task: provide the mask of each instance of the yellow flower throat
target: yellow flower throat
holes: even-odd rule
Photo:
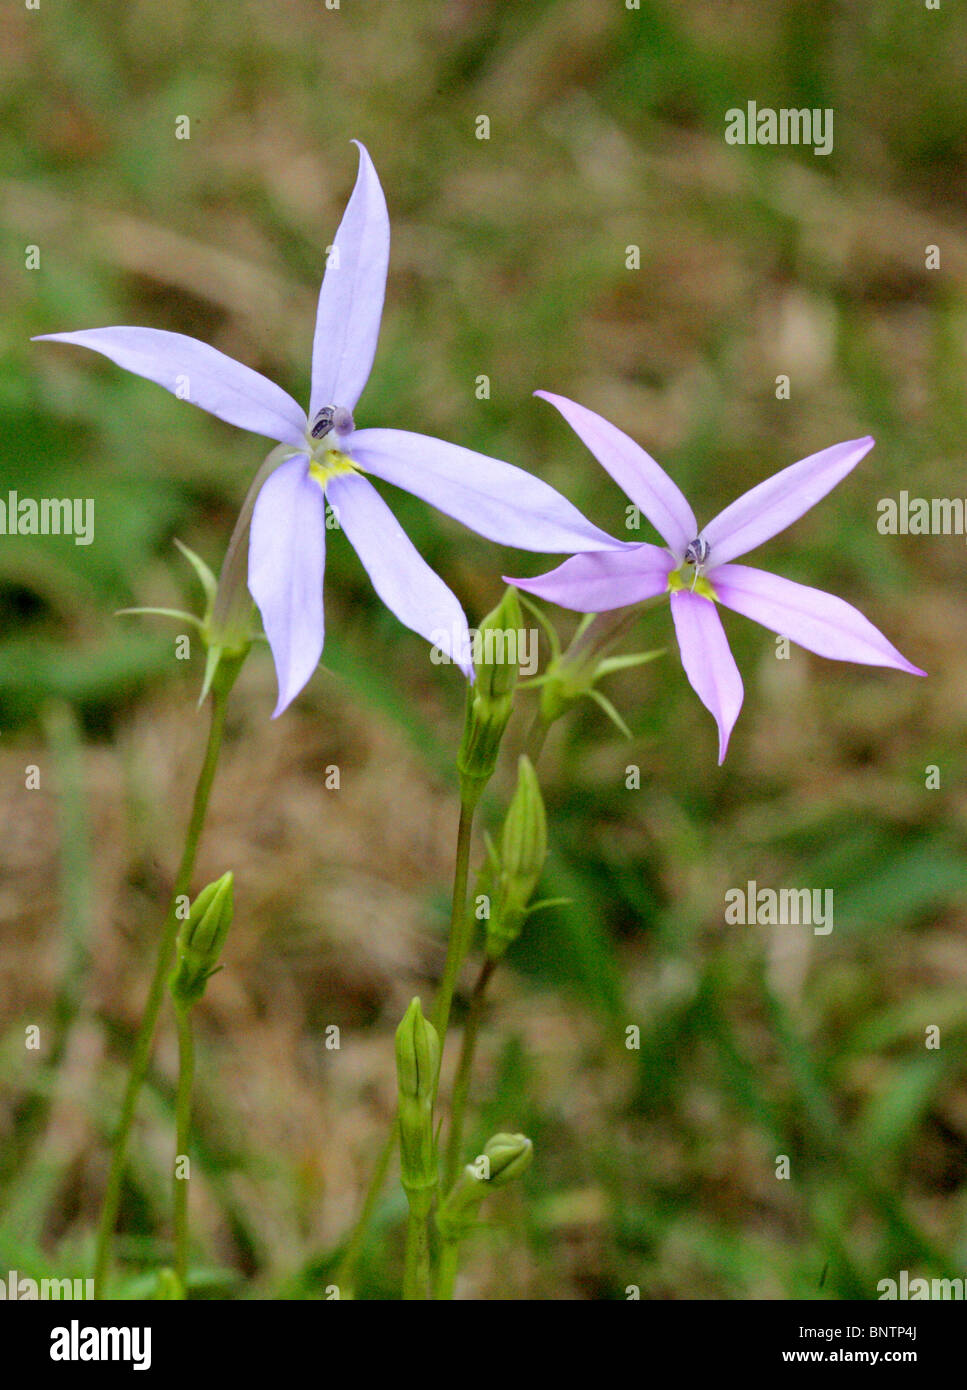
[[[314,453],[310,460],[309,474],[320,486],[324,492],[328,482],[331,478],[360,471],[358,466],[347,454],[335,449],[327,448],[319,455]]]

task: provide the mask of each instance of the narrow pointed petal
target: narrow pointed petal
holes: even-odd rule
[[[631,438],[601,416],[565,397],[540,390],[533,393],[555,406],[594,455],[631,500],[649,520],[680,560],[687,545],[699,534],[696,519],[684,494],[654,459]]]
[[[57,341],[85,347],[101,353],[126,370],[146,378],[233,425],[287,444],[301,445],[305,437],[306,417],[301,408],[286,392],[260,374],[215,349],[185,334],[146,328],[119,326],[74,332],[40,335],[34,341]]]
[[[743,702],[743,683],[714,603],[700,595],[688,590],[681,590],[671,594],[671,609],[686,676],[699,698],[716,720],[719,731],[719,766],[724,761],[730,736]]]
[[[810,651],[831,659],[894,668],[923,677],[926,673],[908,661],[864,615],[840,598],[822,591],[752,567],[730,564],[710,572],[708,577],[721,603]]]
[[[256,500],[251,523],[248,577],[249,589],[259,609],[276,666],[279,694],[273,717],[278,717],[305,686],[318,665],[324,641],[323,583],[325,560],[325,500],[321,488],[308,474],[308,459],[304,456],[288,459],[267,478]]]
[[[676,563],[667,550],[643,542],[631,550],[591,552],[574,556],[550,572],[530,579],[504,578],[504,582],[556,604],[579,612],[598,613],[630,605],[666,592],[669,575]]]
[[[389,258],[390,228],[384,195],[369,153],[358,140],[359,167],[355,186],[338,229],[320,291],[313,348],[310,417],[329,404],[353,410],[368,379],[375,355],[383,306]]]
[[[579,552],[623,547],[627,545],[598,529],[555,489],[520,468],[429,436],[390,429],[363,429],[352,434],[348,449],[361,466],[376,476],[414,494],[490,540],[525,550],[544,552]]]
[[[794,464],[754,487],[731,504],[703,529],[702,535],[711,548],[710,565],[718,566],[743,555],[787,528],[825,496],[854,468],[873,446],[875,442],[870,436],[832,446]]]
[[[364,477],[345,474],[331,478],[326,492],[340,525],[360,559],[381,599],[403,624],[446,652],[469,679],[473,678],[470,638],[466,619],[458,600],[435,572],[427,565],[375,488]]]

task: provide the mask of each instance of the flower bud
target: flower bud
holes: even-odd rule
[[[169,979],[169,988],[177,1005],[189,1007],[202,997],[208,978],[218,969],[218,959],[233,918],[233,874],[229,872],[202,890],[193,903],[179,933],[175,967]]]
[[[498,1133],[488,1140],[481,1155],[465,1168],[437,1212],[437,1225],[443,1241],[454,1242],[461,1240],[476,1222],[483,1199],[491,1188],[504,1186],[523,1174],[533,1160],[533,1143],[523,1134]]]
[[[507,811],[500,839],[499,851],[492,854],[481,881],[481,887],[488,882],[492,887],[491,913],[487,923],[487,954],[495,959],[499,958],[520,933],[532,897],[542,874],[547,854],[547,830],[545,809],[537,777],[530,759],[524,754],[519,760],[517,786]]]
[[[400,1096],[412,1101],[432,1101],[440,1055],[439,1042],[435,1027],[423,1016],[420,998],[414,997],[398,1027],[396,1034],[396,1049],[398,1084]]]
[[[526,907],[540,878],[547,855],[547,830],[545,809],[536,773],[529,758],[522,754],[518,764],[518,783],[507,811],[501,837],[501,862],[509,900],[521,908]]]
[[[522,628],[522,614],[516,589],[509,587],[495,609],[483,619],[478,633],[479,653],[475,652],[475,681],[468,689],[464,732],[457,758],[457,766],[461,776],[461,793],[465,803],[475,804],[495,769],[500,743],[513,709],[514,692],[519,676],[517,637]]]
[[[484,1146],[483,1155],[487,1159],[489,1168],[489,1177],[482,1178],[493,1187],[504,1186],[522,1175],[531,1164],[533,1157],[533,1145],[531,1140],[522,1134],[513,1134],[501,1132],[493,1136]]]
[[[397,1030],[395,1044],[397,1065],[402,1183],[412,1201],[415,1194],[424,1193],[431,1195],[438,1179],[433,1122],[433,1107],[440,1057],[440,1047],[436,1029],[423,1015],[419,998],[413,998]]]

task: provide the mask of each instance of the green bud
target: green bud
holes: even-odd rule
[[[176,1004],[189,1007],[202,997],[208,979],[218,969],[218,959],[233,918],[233,875],[230,871],[202,890],[193,903],[178,935],[175,967],[169,979],[169,987]]]
[[[489,1178],[483,1178],[493,1187],[504,1186],[521,1176],[529,1167],[533,1159],[533,1145],[531,1140],[522,1134],[502,1133],[495,1134],[484,1146],[483,1155],[487,1160],[489,1171]]]
[[[399,1095],[413,1101],[433,1101],[440,1051],[436,1029],[423,1015],[419,997],[414,997],[398,1027],[396,1034],[396,1051]]]
[[[518,782],[505,818],[501,839],[501,862],[509,899],[521,908],[526,907],[540,878],[547,855],[547,830],[545,809],[536,773],[529,758],[522,754],[518,764]]]
[[[481,1155],[465,1167],[437,1212],[436,1222],[443,1241],[454,1242],[461,1240],[477,1221],[480,1207],[488,1191],[506,1185],[522,1175],[531,1164],[533,1157],[533,1143],[523,1134],[498,1133],[488,1140]]]
[[[440,1059],[440,1047],[436,1029],[423,1015],[419,998],[413,998],[397,1030],[395,1043],[398,1083],[401,1166],[401,1179],[411,1203],[418,1194],[426,1194],[428,1208],[438,1177],[433,1119],[433,1105]]]
[[[520,933],[534,892],[542,874],[547,854],[547,830],[545,809],[536,773],[528,757],[524,754],[519,760],[517,785],[506,814],[498,852],[492,850],[479,887],[491,886],[491,914],[487,924],[487,954],[494,959],[500,958]]]
[[[475,804],[494,771],[501,741],[513,709],[514,693],[519,678],[518,635],[524,626],[517,590],[509,586],[499,604],[482,621],[478,635],[479,647],[475,654],[475,681],[468,689],[464,732],[457,758],[457,766],[461,776],[461,794],[465,803]]]

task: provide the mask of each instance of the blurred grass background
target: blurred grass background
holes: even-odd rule
[[[195,0],[77,4],[2,11],[0,495],[93,497],[96,540],[0,537],[0,959],[0,1265],[28,1273],[87,1273],[110,1132],[201,752],[200,655],[179,662],[170,626],[112,615],[122,605],[199,603],[175,535],[218,565],[261,445],[91,354],[29,341],[31,334],[122,322],[201,336],[306,399],[314,305],[327,246],[356,176],[352,136],[368,145],[387,193],[394,240],[380,352],[356,420],[434,433],[519,463],[559,486],[597,522],[620,534],[626,499],[533,388],[568,393],[626,428],[680,481],[702,519],[776,469],[838,440],[873,433],[878,446],[852,477],[753,562],[834,591],[863,608],[930,680],[793,655],[778,662],[772,636],[731,614],[725,620],[748,692],[725,768],[716,770],[714,729],[673,657],[611,681],[608,691],[635,731],[629,745],[591,704],[553,734],[542,765],[553,836],[544,890],[574,904],[534,918],[495,986],[479,1066],[472,1143],[498,1128],[525,1129],[538,1151],[524,1194],[503,1193],[468,1251],[463,1296],[562,1298],[714,1298],[869,1297],[900,1269],[961,1276],[967,1268],[967,922],[963,537],[881,537],[875,526],[880,497],[967,495],[967,21],[957,5],[716,0],[698,6],[595,0],[210,4]],[[195,881],[236,871],[237,924],[199,1023],[193,1216],[201,1292],[313,1298],[327,1286],[394,1104],[392,1030],[413,992],[429,1000],[442,960],[455,801],[451,761],[462,717],[460,683],[379,605],[355,557],[337,535],[328,555],[326,667],[284,719],[270,723],[275,679],[263,648],[243,672]],[[144,1292],[167,1251],[175,1044],[166,1021],[139,1114],[122,1212],[119,1289]],[[408,532],[477,620],[500,596],[499,574],[547,563],[496,549],[401,493],[389,499]],[[835,930],[725,926],[723,893],[748,881],[834,889]],[[834,108],[835,152],[726,146],[724,111],[746,104]],[[361,1271],[361,1296],[395,1295],[403,1202],[389,1187]],[[641,618],[643,642],[672,642],[667,611]],[[483,817],[493,825],[510,779],[505,771]],[[507,767],[521,742],[527,708],[507,737]],[[27,1025],[41,1025],[41,1050],[24,1049]],[[791,376],[791,399],[775,399],[777,374]]]

